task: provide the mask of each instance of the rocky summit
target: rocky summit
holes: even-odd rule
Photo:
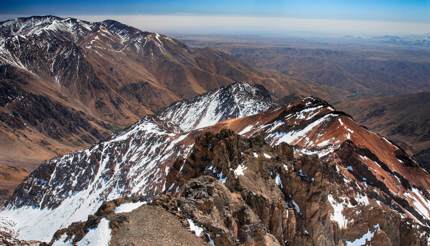
[[[348,115],[335,109],[325,101],[314,97],[301,98],[284,105],[274,104],[264,87],[243,83],[236,83],[186,101],[176,103],[152,116],[143,117],[139,122],[108,140],[86,149],[47,161],[29,175],[18,187],[0,212],[1,229],[0,239],[6,245],[38,243],[52,245],[290,245],[428,245],[430,233],[430,174],[401,148],[382,136],[358,124]]]

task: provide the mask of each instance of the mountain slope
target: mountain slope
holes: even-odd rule
[[[1,186],[0,193],[0,201],[5,201],[12,193],[16,187],[16,184],[20,184],[29,173],[24,169],[20,169],[18,168],[5,165],[0,165],[0,188]]]
[[[254,87],[247,83],[236,83],[229,86],[213,91],[192,99],[178,102],[173,104],[159,112],[158,116],[163,120],[175,123],[184,131],[206,127],[215,124],[220,121],[231,118],[236,118],[255,114],[267,110],[276,105],[272,101],[270,94],[264,87],[257,85]]]
[[[283,76],[261,73],[239,62],[231,56],[216,50],[205,48],[191,49],[177,40],[161,34],[142,31],[112,20],[93,23],[73,18],[63,18],[52,16],[31,16],[0,22],[0,85],[12,92],[2,95],[0,135],[0,142],[4,142],[0,150],[0,161],[10,165],[24,167],[31,170],[41,161],[105,140],[111,133],[138,121],[144,115],[150,114],[180,99],[188,98],[237,81],[252,81],[266,86],[271,92],[280,97],[289,94],[320,94],[318,89]],[[44,115],[37,115],[41,107],[52,109]],[[76,124],[70,117],[78,119]]]
[[[208,127],[186,132],[173,124],[160,121],[157,117],[146,117],[139,123],[110,140],[85,150],[60,157],[47,162],[33,172],[17,189],[0,214],[1,220],[13,225],[19,239],[32,239],[46,241],[55,240],[77,242],[86,237],[86,233],[93,230],[113,231],[112,240],[125,240],[121,235],[122,222],[110,213],[120,204],[100,205],[109,200],[118,199],[127,201],[128,197],[136,197],[154,206],[159,206],[178,216],[175,223],[188,222],[194,230],[203,230],[206,241],[224,244],[270,241],[283,245],[291,242],[295,245],[325,241],[331,245],[360,239],[369,232],[372,240],[387,241],[395,245],[408,240],[416,245],[424,244],[429,237],[430,211],[430,175],[399,148],[384,138],[355,123],[348,115],[334,110],[328,103],[309,96],[283,106],[245,117],[227,119]],[[228,115],[233,105],[227,102],[217,115]],[[220,91],[191,100],[193,102],[205,101]],[[239,94],[244,91],[223,89],[219,90]],[[72,224],[77,221],[84,221],[92,214],[88,222]],[[251,112],[252,105],[247,105],[245,112]],[[28,220],[29,216],[44,220]],[[128,204],[126,208],[141,206]],[[211,210],[213,203],[217,210]]]
[[[388,137],[404,148],[422,165],[429,170],[430,166],[430,93],[417,93],[398,96],[387,97],[371,98],[340,103],[338,107],[352,114],[357,121],[375,131]]]

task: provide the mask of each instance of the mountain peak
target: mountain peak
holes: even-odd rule
[[[94,214],[98,219],[93,221],[114,220],[116,211],[128,213],[148,202],[149,209],[159,205],[180,217],[196,221],[210,237],[216,240],[216,223],[202,215],[217,216],[224,213],[213,212],[195,202],[196,197],[214,202],[211,196],[225,197],[229,202],[234,197],[235,203],[227,202],[234,221],[246,215],[236,214],[245,209],[249,216],[258,218],[265,225],[278,241],[317,240],[322,236],[329,242],[349,242],[369,231],[390,231],[391,225],[387,224],[385,216],[389,216],[397,228],[412,224],[418,233],[406,233],[420,241],[426,240],[425,232],[430,224],[430,214],[426,207],[430,200],[430,194],[426,191],[430,185],[430,174],[415,164],[403,151],[382,137],[358,125],[346,114],[336,111],[325,101],[312,97],[302,98],[287,105],[274,107],[262,88],[246,83],[236,83],[171,106],[157,115],[143,118],[140,122],[109,140],[82,151],[62,156],[47,162],[32,173],[15,192],[4,211],[0,212],[0,217],[13,221],[20,233],[19,239],[78,241],[83,237],[73,236],[75,226],[87,226],[87,216]],[[179,123],[180,129],[165,115],[188,115],[196,115],[194,121],[184,118],[193,124],[186,125]],[[280,220],[276,223],[285,230],[277,230],[265,224],[268,218],[287,218],[284,222]],[[45,218],[37,227],[28,225],[27,214]],[[284,231],[292,224],[301,226],[291,234]],[[314,233],[322,226],[333,230],[322,234]],[[120,205],[130,197],[139,197],[139,201]],[[223,232],[227,240],[245,240]],[[390,235],[388,241],[405,235],[406,231],[396,236]],[[251,100],[253,104],[243,104],[243,98]],[[278,212],[270,210],[271,207],[282,208]],[[358,219],[362,215],[369,219],[365,221]],[[208,123],[207,127],[199,126],[202,122]],[[202,191],[209,192],[201,198]],[[260,211],[262,203],[266,212]],[[303,239],[304,235],[310,235],[309,239]],[[206,118],[214,121],[201,121]],[[170,204],[177,204],[178,209]]]
[[[64,135],[76,141],[94,124],[93,134],[104,125],[98,119],[114,122],[119,118],[142,118],[139,122],[112,137],[75,152],[71,151],[43,163],[21,183],[0,213],[0,226],[21,240],[59,241],[73,243],[112,231],[112,245],[118,238],[119,228],[135,225],[134,215],[138,218],[153,209],[164,215],[169,214],[178,231],[193,237],[182,227],[187,225],[202,237],[197,241],[214,242],[218,245],[251,244],[310,245],[314,244],[343,245],[373,237],[378,241],[405,244],[410,240],[424,244],[430,233],[430,174],[418,165],[400,148],[381,136],[359,125],[349,116],[316,97],[299,98],[284,105],[274,103],[268,90],[259,84],[231,82],[240,80],[249,81],[258,76],[243,76],[251,70],[240,71],[217,52],[192,50],[165,36],[154,33],[146,33],[112,20],[95,23],[47,16],[24,19],[0,24],[0,60],[37,76],[37,82],[21,83],[12,80],[3,83],[8,92],[1,95],[3,109],[1,116],[8,120],[9,127],[20,123],[19,131],[27,129],[45,131],[59,141]],[[134,109],[144,104],[150,97],[153,110],[145,108],[141,111]],[[142,116],[173,101],[177,102],[150,116]],[[59,134],[67,122],[80,123],[66,125],[75,135]],[[60,104],[58,97],[80,110],[71,111]],[[89,108],[97,110],[97,114],[85,115]],[[191,99],[177,101],[181,98],[204,93]],[[45,88],[52,88],[54,96],[45,92]],[[53,85],[39,78],[52,78]],[[269,86],[271,80],[256,80]],[[30,89],[38,89],[39,95],[30,93]],[[135,207],[138,214],[130,214]],[[32,115],[35,109],[44,109]],[[129,213],[122,217],[116,213]],[[90,123],[85,119],[96,119]]]
[[[50,15],[45,16],[40,16],[22,17],[0,23],[0,33],[2,33],[2,36],[13,36],[17,35],[24,36],[38,36],[46,34],[59,33],[66,33],[73,36],[74,38],[78,38],[84,35],[90,31],[94,28],[92,23],[86,21],[78,20],[74,18],[63,18]]]
[[[272,101],[270,94],[263,86],[259,85],[254,86],[248,83],[241,83],[237,82],[209,92],[195,98],[175,103],[165,109],[159,113],[160,118],[177,124],[182,130],[187,131],[212,125],[220,121],[231,118],[235,118],[252,115],[267,110],[275,105]]]

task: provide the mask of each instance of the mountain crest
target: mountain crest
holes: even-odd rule
[[[256,114],[267,110],[276,105],[272,100],[269,92],[262,86],[253,86],[248,83],[234,83],[232,84],[210,92],[196,98],[175,103],[165,109],[159,113],[159,117],[164,120],[172,122],[178,125],[183,131],[188,131],[209,126],[230,118],[237,118]]]
[[[149,205],[144,210],[159,209],[150,206],[160,206],[166,210],[180,208],[176,213],[180,221],[186,218],[189,224],[199,225],[206,234],[205,240],[225,244],[266,239],[285,246],[287,241],[304,244],[318,242],[323,238],[329,244],[352,242],[369,231],[377,236],[372,240],[393,242],[411,240],[422,243],[429,238],[430,212],[430,174],[410,160],[404,151],[385,139],[355,123],[352,118],[319,99],[311,97],[303,98],[287,105],[274,107],[262,88],[244,84],[235,84],[171,106],[154,117],[144,117],[140,122],[109,140],[87,149],[48,161],[33,172],[17,189],[0,216],[3,220],[16,225],[9,230],[17,230],[19,239],[33,239],[45,241],[56,240],[66,241],[76,238],[70,230],[79,224],[71,223],[86,220],[88,215],[97,214],[96,227],[116,220],[114,215],[102,215],[98,209],[110,200],[137,197]],[[209,126],[201,128],[195,122],[186,130],[183,125],[172,123],[166,115],[186,115],[197,108],[213,121]],[[222,196],[231,207],[227,210],[213,211],[202,205],[217,201]],[[28,214],[45,218],[36,226],[28,222]],[[214,224],[220,214],[231,219],[229,224]],[[400,234],[394,233],[389,229],[392,223],[406,230]],[[123,205],[132,208],[140,207],[143,203]],[[232,234],[229,228],[239,228],[239,234]],[[250,97],[255,103],[242,103]],[[408,225],[416,228],[414,232],[407,230]],[[116,240],[115,228],[107,227],[114,230],[112,240]],[[390,217],[391,224],[386,224],[386,216]],[[117,209],[131,213],[132,209]],[[363,222],[359,213],[367,218]],[[224,235],[218,240],[216,234]]]

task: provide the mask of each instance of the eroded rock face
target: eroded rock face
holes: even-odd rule
[[[385,205],[373,198],[368,190],[357,189],[336,170],[335,164],[319,160],[316,156],[305,156],[295,157],[291,146],[283,144],[273,148],[260,138],[245,139],[226,129],[217,134],[207,133],[197,138],[193,150],[188,158],[176,162],[167,176],[168,190],[157,197],[150,203],[124,214],[115,214],[115,208],[128,201],[123,199],[105,203],[96,214],[96,220],[91,216],[85,224],[108,217],[112,231],[111,244],[118,245],[128,242],[142,242],[157,245],[168,242],[182,242],[191,235],[184,232],[177,225],[199,231],[194,245],[203,245],[207,242],[211,245],[348,245],[353,242],[371,243],[377,245],[427,245],[428,230],[410,219],[403,216],[395,209]],[[56,238],[67,232],[70,238],[81,239],[82,230],[77,230],[73,224],[69,229],[57,232]],[[154,239],[155,228],[164,228],[158,239]]]
[[[111,200],[136,195],[153,205],[162,196],[171,195],[166,204],[181,208],[178,213],[196,228],[203,224],[201,231],[212,228],[224,237],[208,234],[212,241],[218,236],[223,244],[232,243],[252,244],[262,241],[296,244],[324,243],[328,245],[367,240],[380,240],[394,243],[410,241],[420,243],[428,237],[430,198],[430,175],[401,149],[390,141],[357,124],[350,116],[336,110],[323,100],[309,97],[292,102],[288,105],[245,117],[227,119],[214,125],[185,132],[179,126],[160,120],[157,116],[144,118],[137,124],[109,140],[84,150],[51,160],[30,175],[17,190],[5,209],[0,212],[2,219],[13,221],[21,239],[36,239],[49,242],[57,230],[68,226],[75,222],[84,221],[104,203]],[[222,197],[227,203],[211,214],[212,196]],[[26,214],[45,218],[35,227],[30,226]],[[103,218],[94,230],[109,231],[109,218]],[[211,177],[217,179],[208,183],[202,182],[200,177]],[[224,112],[233,112],[227,105]]]
[[[192,218],[205,228],[217,245],[234,244],[258,244],[269,238],[275,238],[277,243],[284,245],[336,245],[353,241],[360,238],[368,232],[373,235],[368,241],[381,240],[387,245],[401,245],[406,242],[413,245],[426,245],[425,230],[409,219],[403,219],[396,210],[384,205],[379,205],[377,201],[371,198],[367,192],[355,189],[336,171],[335,165],[321,161],[317,158],[305,156],[295,159],[291,152],[291,147],[282,145],[272,148],[259,139],[246,140],[230,132],[224,131],[217,135],[208,134],[198,140],[190,158],[183,162],[182,172],[171,171],[168,178],[173,184],[172,189],[178,184],[181,188],[177,202],[178,210]],[[215,234],[223,235],[219,240]]]

